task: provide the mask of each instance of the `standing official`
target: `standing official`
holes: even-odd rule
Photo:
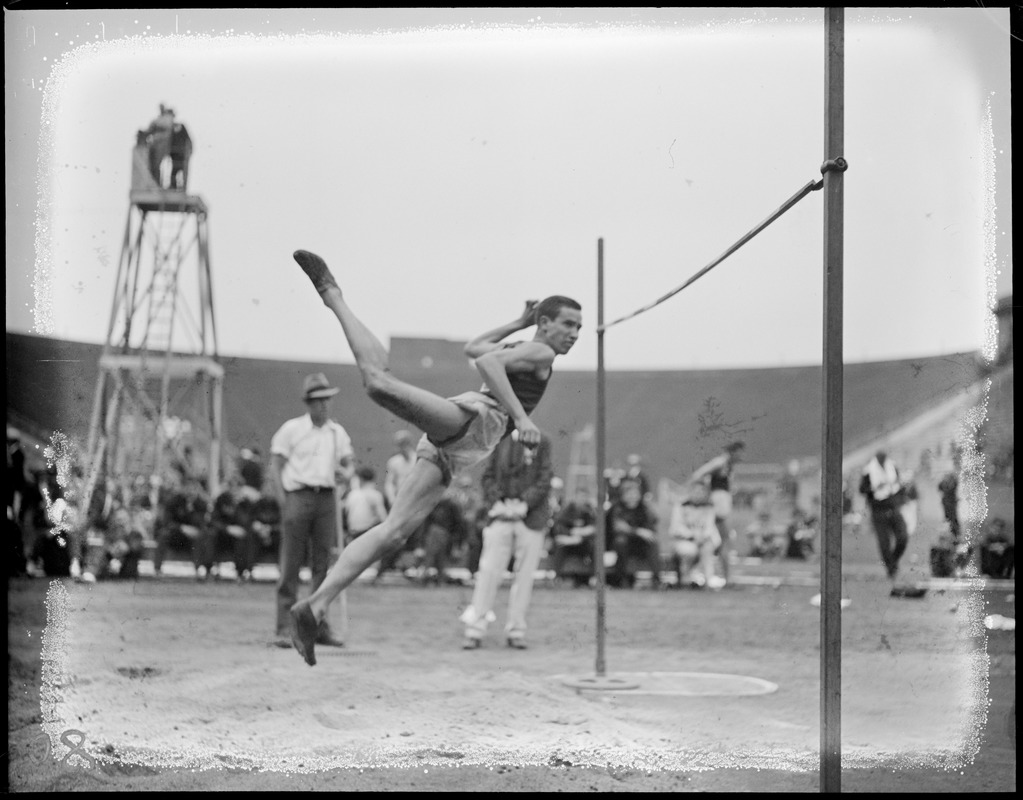
[[[864,468],[861,479],[860,492],[865,496],[870,508],[871,518],[884,568],[893,586],[897,578],[900,562],[908,543],[908,532],[905,520],[900,510],[905,498],[905,491],[896,465],[884,450],[879,450]]]
[[[306,376],[302,395],[309,413],[285,422],[271,440],[271,470],[274,487],[282,509],[282,533],[279,559],[280,575],[277,591],[276,632],[274,644],[280,647],[292,647],[289,610],[297,600],[299,572],[308,551],[312,576],[312,592],[319,587],[329,570],[331,551],[338,543],[338,490],[345,487],[353,475],[353,451],[350,438],[344,428],[330,418],[330,402],[339,390],[331,386],[323,372]],[[343,646],[343,641],[332,633],[325,615],[319,625],[316,642],[328,646]]]
[[[497,591],[508,568],[510,559],[514,556],[513,579],[510,591],[505,629],[508,646],[518,649],[525,649],[526,620],[536,570],[542,555],[550,513],[549,501],[552,472],[550,439],[543,433],[536,449],[525,448],[516,432],[503,439],[491,456],[482,478],[484,501],[489,510],[488,522],[482,533],[483,545],[471,604],[460,618],[466,624],[464,649],[479,648],[489,623],[494,618],[493,607]]]

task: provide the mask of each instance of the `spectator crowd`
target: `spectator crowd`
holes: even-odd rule
[[[259,565],[277,565],[281,538],[281,511],[262,452],[255,445],[239,450],[218,493],[211,498],[206,475],[186,446],[163,477],[136,476],[129,482],[107,478],[91,488],[88,508],[80,507],[88,484],[85,468],[73,459],[67,474],[59,477],[57,465],[28,466],[18,431],[8,427],[7,520],[11,575],[68,576],[85,581],[138,578],[140,561],[150,560],[156,577],[164,574],[168,561],[188,561],[200,581],[230,576],[240,582],[251,581]],[[596,571],[594,544],[599,514],[604,514],[606,585],[612,588],[721,588],[727,584],[726,550],[729,524],[711,498],[724,484],[710,472],[684,484],[681,491],[659,502],[640,455],[630,454],[623,467],[604,471],[604,508],[598,513],[595,482],[578,480],[569,487],[553,468],[541,521],[533,514],[529,523],[543,533],[539,567],[559,583],[576,587],[594,586]],[[391,574],[422,585],[473,584],[479,570],[485,532],[498,518],[483,488],[482,473],[454,481],[439,504],[405,545],[372,567],[375,582]],[[1003,519],[988,520],[974,541],[966,541],[960,517],[957,469],[934,477],[944,518],[930,555],[933,576],[965,575],[972,558],[982,574],[1010,578],[1014,572],[1014,543]],[[379,476],[373,465],[358,463],[338,493],[342,547],[383,519],[392,503],[397,485],[415,456],[415,439],[409,431],[400,431]],[[768,558],[810,559],[817,549],[817,512],[799,501],[790,468],[777,486],[783,518],[754,501],[747,533],[746,554]],[[905,470],[891,500],[881,499],[874,489],[853,483],[845,492],[845,519],[860,519],[854,508],[855,487],[865,496],[872,526],[881,528],[879,543],[884,569],[893,576],[917,521],[917,476]],[[507,575],[514,575],[515,556],[510,554]]]

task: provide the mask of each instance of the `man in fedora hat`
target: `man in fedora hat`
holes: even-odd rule
[[[282,513],[282,533],[279,558],[280,574],[277,590],[276,633],[274,644],[281,647],[292,647],[289,611],[297,599],[299,571],[309,548],[313,592],[322,583],[329,569],[331,550],[337,542],[337,503],[335,493],[340,483],[347,483],[354,470],[352,444],[345,429],[329,417],[331,400],[340,390],[331,386],[323,372],[306,376],[303,387],[303,398],[309,413],[285,422],[271,440],[271,475]],[[316,643],[329,646],[342,646],[343,642],[333,634],[324,615],[319,626]]]

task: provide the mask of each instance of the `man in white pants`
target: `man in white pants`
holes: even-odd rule
[[[482,551],[471,604],[459,618],[466,624],[463,649],[479,649],[490,621],[496,619],[493,608],[498,589],[514,555],[513,581],[510,591],[505,631],[509,648],[525,649],[526,621],[535,573],[542,555],[550,514],[549,496],[552,473],[550,439],[544,434],[535,450],[526,448],[518,440],[517,431],[505,438],[491,456],[482,478],[484,502],[490,509],[488,524],[484,529]]]

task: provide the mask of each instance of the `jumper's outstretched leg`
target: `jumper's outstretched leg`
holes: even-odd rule
[[[292,643],[310,667],[316,664],[314,649],[320,622],[325,616],[331,602],[360,576],[365,569],[408,539],[419,527],[439,501],[446,488],[440,468],[434,463],[419,459],[399,489],[395,502],[385,521],[359,536],[345,548],[319,587],[307,598],[296,603],[290,610],[292,621]]]
[[[469,417],[468,413],[452,402],[433,393],[399,380],[390,372],[388,352],[381,342],[356,316],[346,302],[335,278],[321,257],[306,250],[296,250],[293,258],[308,276],[325,304],[339,320],[362,375],[363,383],[371,399],[379,405],[404,420],[418,427],[436,440],[444,440],[458,433]]]
[[[377,373],[389,371],[389,355],[386,349],[376,336],[356,317],[347,304],[333,274],[320,256],[304,250],[296,250],[293,257],[309,278],[326,306],[333,311],[341,324],[360,369],[363,373],[364,382],[369,389],[370,381]]]

